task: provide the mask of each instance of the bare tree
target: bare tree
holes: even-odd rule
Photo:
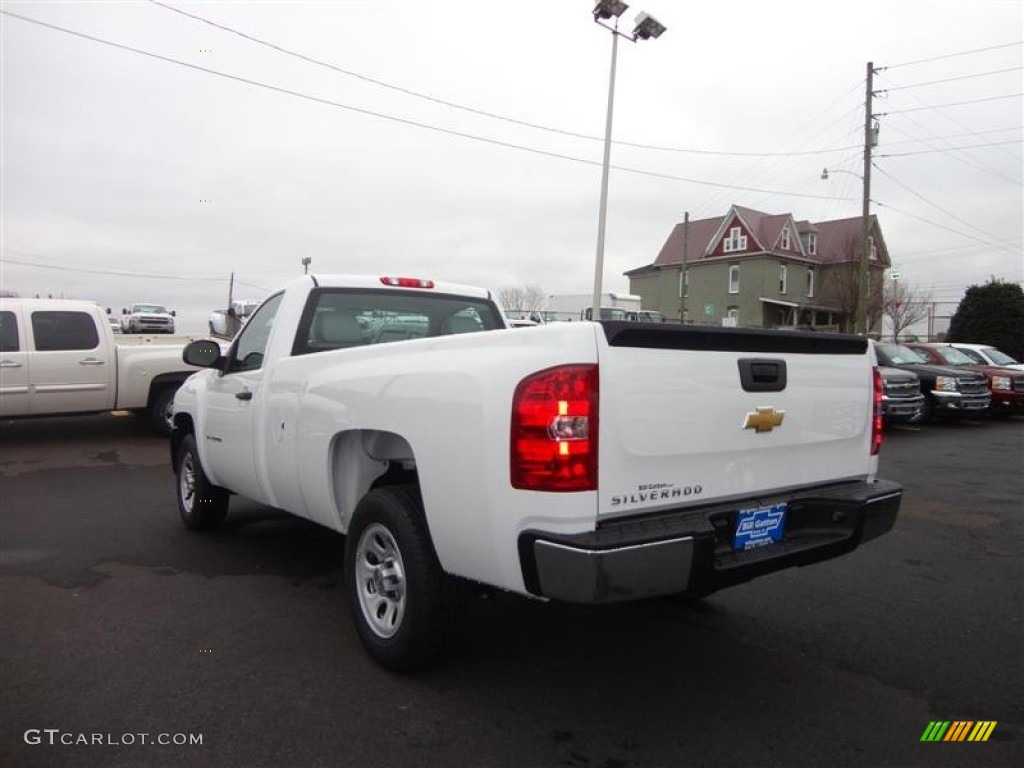
[[[524,300],[523,293],[523,288],[520,286],[506,286],[498,289],[498,298],[500,305],[507,311],[521,311]]]
[[[851,331],[855,328],[860,290],[860,280],[859,263],[855,260],[827,266],[823,276],[822,295],[827,303],[835,307],[843,316],[843,331]],[[869,289],[868,318],[870,328],[875,328],[879,323],[883,315],[884,305],[882,294],[881,276],[877,270],[870,270],[869,275],[870,282]]]
[[[524,287],[524,309],[527,311],[534,311],[543,309],[546,303],[547,299],[545,292],[539,285],[531,284]]]
[[[526,314],[543,308],[546,301],[546,294],[539,285],[532,284],[521,286],[507,286],[498,290],[498,301],[506,311]]]
[[[927,317],[929,308],[934,299],[932,291],[922,289],[912,283],[901,280],[890,280],[885,283],[883,303],[883,314],[890,319],[893,330],[893,341],[897,341],[900,334],[907,328]]]

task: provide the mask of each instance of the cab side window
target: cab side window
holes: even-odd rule
[[[273,324],[284,294],[280,293],[267,300],[251,317],[237,338],[227,373],[256,370],[261,367]]]
[[[0,314],[0,352],[17,352],[20,348],[18,334],[17,321],[13,312],[3,310]]]
[[[31,319],[36,351],[92,350],[99,346],[99,337],[93,317],[85,312],[67,311],[38,311],[32,313]]]

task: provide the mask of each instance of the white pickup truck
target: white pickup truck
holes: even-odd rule
[[[131,307],[122,309],[122,332],[126,334],[153,333],[160,333],[173,334],[175,330],[175,318],[176,314],[175,310],[168,311],[163,305],[151,303],[132,304]]]
[[[115,337],[107,316],[102,308],[91,302],[66,300],[0,298],[0,419],[91,413],[113,410],[129,410],[147,413],[160,434],[171,434],[171,407],[176,389],[195,369],[182,362],[182,350],[189,339],[182,337]]]
[[[259,305],[259,301],[247,300],[233,300],[227,310],[212,310],[208,322],[210,334],[220,338],[231,339]]]
[[[234,492],[346,533],[344,577],[351,614],[365,649],[380,663],[399,672],[429,666],[441,653],[457,585],[468,580],[538,598],[595,604],[673,594],[703,595],[772,571],[840,556],[891,529],[901,503],[902,487],[876,477],[881,433],[881,381],[866,340],[850,336],[622,322],[549,324],[526,331],[509,329],[491,295],[485,290],[407,278],[304,275],[269,297],[253,315],[224,356],[215,342],[198,341],[185,348],[185,360],[210,369],[190,378],[176,394],[171,446],[180,516],[189,529],[211,528],[223,520]]]

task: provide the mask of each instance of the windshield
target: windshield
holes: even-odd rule
[[[923,362],[922,358],[913,350],[905,346],[894,344],[879,343],[875,345],[876,354],[880,362],[885,365],[896,366],[919,364]]]
[[[167,312],[166,308],[162,305],[148,304],[139,304],[133,306],[133,312],[138,313],[143,313],[166,314]]]
[[[976,365],[977,363],[964,353],[956,348],[950,347],[936,347],[935,349],[945,362],[950,365]]]
[[[997,365],[1001,366],[1014,365],[1019,362],[1009,355],[994,347],[986,347],[984,350],[992,361]]]

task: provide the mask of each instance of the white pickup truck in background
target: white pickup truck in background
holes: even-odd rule
[[[157,333],[174,334],[176,311],[168,311],[163,305],[151,303],[141,303],[122,309],[122,332],[128,334]]]
[[[248,319],[258,306],[260,302],[251,300],[232,300],[227,310],[215,310],[211,312],[208,322],[210,334],[220,338],[231,339]]]
[[[171,447],[180,516],[190,529],[210,528],[223,521],[233,492],[346,533],[344,577],[351,613],[363,645],[376,661],[398,671],[428,667],[441,652],[457,584],[468,580],[539,598],[591,604],[672,594],[702,595],[776,570],[837,557],[891,529],[903,494],[899,485],[876,478],[881,437],[881,380],[866,339],[850,336],[622,322],[549,324],[525,331],[510,329],[487,290],[406,278],[309,275],[297,279],[262,303],[224,356],[215,342],[198,341],[185,348],[185,360],[210,369],[192,377],[177,391]]]
[[[170,434],[171,407],[176,389],[195,369],[182,362],[182,350],[190,339],[182,337],[114,336],[107,314],[96,304],[84,301],[44,299],[0,299],[0,419],[91,413],[114,410],[128,410],[147,413],[158,433]]]

